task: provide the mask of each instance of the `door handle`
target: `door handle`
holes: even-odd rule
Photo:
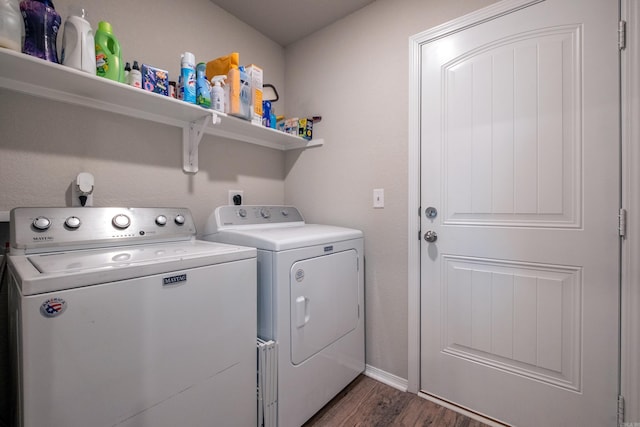
[[[301,328],[307,324],[310,320],[309,305],[309,299],[303,296],[296,297],[296,327]]]
[[[438,236],[436,232],[430,230],[426,232],[424,236],[425,241],[431,243],[436,241]]]

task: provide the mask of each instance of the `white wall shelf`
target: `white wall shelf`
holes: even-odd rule
[[[136,88],[23,54],[0,47],[0,87],[10,90],[90,108],[179,127],[183,129],[183,167],[186,172],[194,173],[198,171],[198,146],[203,134],[209,134],[280,150],[300,149],[323,145],[324,141],[320,139],[308,141],[302,138],[271,129],[178,100]]]

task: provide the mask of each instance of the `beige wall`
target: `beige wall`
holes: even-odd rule
[[[242,63],[256,62],[265,68],[265,81],[275,84],[283,99],[276,104],[278,111],[300,116],[321,114],[324,120],[315,127],[316,136],[326,138],[324,147],[284,154],[277,151],[206,135],[200,146],[200,172],[194,176],[182,173],[180,129],[0,90],[0,211],[19,206],[61,206],[69,204],[69,184],[80,171],[92,172],[96,179],[95,206],[186,206],[192,210],[200,230],[213,207],[226,203],[228,189],[244,189],[246,202],[252,204],[288,202],[299,206],[309,222],[331,223],[363,229],[366,237],[366,267],[367,363],[401,377],[407,377],[407,162],[408,42],[409,36],[488,4],[492,0],[380,0],[285,50],[206,0],[172,1],[84,0],[93,28],[101,18],[112,23],[127,61],[133,59],[167,69],[172,77],[177,75],[181,51],[191,50],[199,61],[239,50]],[[381,210],[372,208],[372,188],[385,188],[386,207]],[[73,0],[56,0],[55,5],[65,19]]]
[[[284,199],[284,156],[278,151],[206,135],[200,146],[200,172],[193,176],[182,172],[182,135],[180,129],[135,119],[0,90],[0,211],[19,206],[61,206],[70,204],[68,188],[75,176],[83,170],[92,173],[97,181],[93,200],[96,206],[185,206],[191,208],[200,231],[213,207],[227,203],[227,189],[243,189],[247,203],[281,203]],[[262,64],[265,70],[265,82],[272,82],[284,92],[284,49],[207,0],[172,1],[84,0],[81,4],[89,11],[89,20],[95,30],[99,20],[110,21],[122,46],[124,58],[167,69],[172,80],[177,77],[181,52],[188,50],[194,53],[198,62],[239,50],[241,62]],[[64,21],[74,0],[56,0],[54,4]]]
[[[408,109],[408,57],[410,36],[490,4],[493,0],[378,0],[369,6],[286,48],[286,72],[287,112],[291,115],[322,115],[323,121],[315,127],[316,136],[325,138],[325,145],[321,148],[287,154],[286,163],[285,200],[300,207],[308,221],[333,223],[363,229],[365,234],[366,269],[366,356],[368,364],[403,378],[407,378],[407,297]],[[385,209],[372,209],[372,192],[373,188],[385,188]]]

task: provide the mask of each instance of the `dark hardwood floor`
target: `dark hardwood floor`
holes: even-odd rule
[[[403,392],[361,374],[347,387],[307,422],[303,427],[317,427],[322,426],[339,427],[353,427],[357,426],[368,427],[410,426],[453,427],[487,427],[484,424],[410,393]]]

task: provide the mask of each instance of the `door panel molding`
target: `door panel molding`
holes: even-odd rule
[[[442,274],[440,283],[441,309],[440,319],[442,324],[440,351],[464,359],[492,368],[499,369],[577,392],[581,391],[581,362],[582,358],[581,333],[582,299],[582,267],[521,262],[441,254]],[[535,301],[535,309],[531,310],[531,301]]]
[[[582,224],[582,74],[582,33],[580,25],[565,25],[513,35],[476,48],[444,65],[442,69],[444,98],[442,126],[444,133],[441,162],[449,174],[442,177],[443,224],[450,225],[552,228],[580,228]],[[495,62],[506,62],[510,71],[502,75],[495,72]],[[495,111],[505,96],[518,102]],[[479,136],[474,127],[479,122],[484,130]],[[544,115],[539,111],[548,111],[551,105],[554,115]]]

